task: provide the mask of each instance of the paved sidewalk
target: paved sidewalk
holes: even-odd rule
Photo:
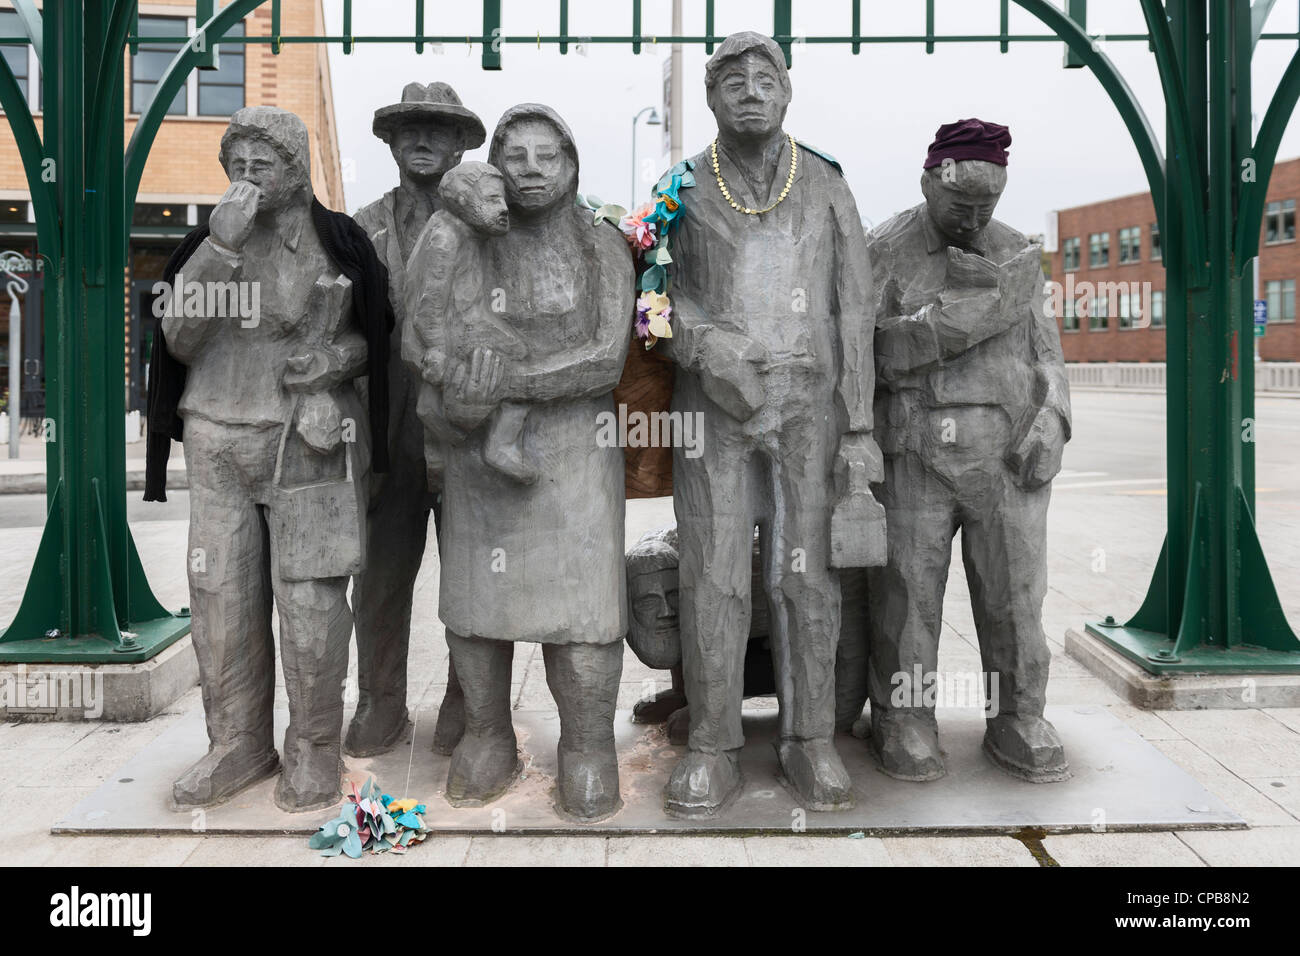
[[[361,861],[322,860],[300,838],[180,837],[53,837],[47,829],[183,714],[202,705],[196,688],[148,724],[0,723],[0,808],[9,824],[0,852],[0,863],[75,864],[422,866],[579,862],[614,866],[647,862],[662,865],[808,863],[818,865],[1130,865],[1294,865],[1300,862],[1300,709],[1170,712],[1139,712],[1063,653],[1063,633],[1089,619],[1132,614],[1142,600],[1164,531],[1165,502],[1157,476],[1146,482],[1089,477],[1120,466],[1130,447],[1162,447],[1162,421],[1134,397],[1079,397],[1075,406],[1089,409],[1066,453],[1066,470],[1056,482],[1049,518],[1049,586],[1043,622],[1054,655],[1048,694],[1050,703],[1104,705],[1246,820],[1250,830],[1077,834],[1045,837],[963,836],[853,839],[799,835],[748,838],[655,836],[546,838],[511,836],[435,838],[403,857],[367,857]],[[1276,430],[1277,442],[1259,448],[1260,533],[1288,619],[1300,623],[1300,590],[1294,586],[1300,563],[1300,441]],[[431,555],[417,582],[415,636],[411,647],[409,700],[412,710],[436,707],[445,686],[447,651],[436,615],[437,562]],[[184,572],[187,523],[177,520],[134,522],[132,530],[150,581],[165,606],[188,605]],[[940,671],[979,671],[980,667],[964,574],[955,559],[945,602]],[[0,621],[14,614],[40,535],[38,526],[0,531]],[[520,645],[515,656],[512,690],[516,709],[552,707],[537,645]],[[670,500],[629,502],[628,539],[673,520]],[[643,666],[627,653],[619,705],[624,708],[644,695],[646,681],[665,681],[666,675]],[[355,695],[354,663],[346,687]]]

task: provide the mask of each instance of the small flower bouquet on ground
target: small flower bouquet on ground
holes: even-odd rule
[[[381,793],[372,777],[360,790],[353,784],[338,817],[328,822],[309,838],[309,847],[320,850],[325,857],[343,854],[355,860],[366,850],[374,854],[388,852],[403,853],[411,846],[424,840],[429,832],[422,819],[427,808],[413,799],[394,800],[390,795]]]

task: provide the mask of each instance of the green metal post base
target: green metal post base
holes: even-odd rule
[[[138,663],[148,660],[191,631],[188,608],[173,616],[160,605],[149,586],[133,541],[129,539],[127,578],[128,600],[125,614],[118,614],[109,562],[102,503],[97,484],[94,480],[97,525],[95,573],[89,589],[96,626],[93,633],[73,634],[67,633],[67,615],[62,605],[64,595],[61,548],[63,482],[55,488],[35,563],[19,610],[10,626],[0,634],[0,663]]]
[[[1199,489],[1194,500],[1190,556],[1181,607],[1181,620],[1172,638],[1168,621],[1168,541],[1162,549],[1145,601],[1134,617],[1122,625],[1112,618],[1085,624],[1086,631],[1151,673],[1159,676],[1181,673],[1300,673],[1300,641],[1287,623],[1258,538],[1250,509],[1239,487],[1236,496],[1241,585],[1236,620],[1228,630],[1240,635],[1237,641],[1217,633],[1209,620],[1206,562],[1202,558],[1208,545],[1208,523]]]

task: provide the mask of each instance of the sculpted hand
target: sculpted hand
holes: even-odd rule
[[[703,364],[700,371],[700,380],[705,393],[724,410],[738,421],[748,420],[763,406],[765,397],[759,372],[769,361],[768,351],[757,343],[750,341],[734,355],[719,351]]]
[[[211,237],[218,245],[235,252],[241,251],[253,228],[260,198],[260,189],[247,181],[237,181],[232,183],[210,215],[209,226]]]
[[[883,459],[878,445],[870,434],[856,433],[844,435],[837,451],[834,473],[834,484],[838,496],[831,517],[831,566],[839,568],[883,566],[887,560],[885,511],[875,498],[870,488],[870,483],[883,481]]]
[[[504,382],[505,374],[504,363],[501,357],[488,348],[479,346],[475,349],[469,360],[460,361],[452,375],[448,388],[444,395],[445,406],[450,417],[461,427],[473,428],[487,416],[495,406]]]
[[[1005,462],[1015,475],[1018,486],[1025,490],[1034,490],[1046,484],[1060,471],[1066,438],[1062,419],[1055,409],[1045,407],[1040,409],[1021,439],[1008,453]]]
[[[309,392],[325,390],[337,383],[337,377],[341,367],[341,361],[337,355],[326,349],[316,348],[302,354],[291,357],[286,362],[286,370],[283,381],[284,387],[290,392]]]

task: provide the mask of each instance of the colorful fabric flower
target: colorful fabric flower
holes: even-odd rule
[[[660,338],[672,338],[670,322],[671,312],[671,304],[667,295],[654,291],[646,291],[637,299],[637,314],[635,324],[635,333],[638,337],[646,340],[646,349],[652,348]]]
[[[653,247],[656,243],[656,222],[651,218],[655,210],[655,204],[648,203],[643,206],[627,214],[620,220],[619,225],[620,230],[633,248],[640,251]]]
[[[355,813],[352,807],[344,807],[339,816],[323,825],[318,831],[309,838],[309,848],[322,850],[321,855],[327,857],[337,856],[342,853],[353,859],[359,858],[363,851],[364,845],[356,826]]]
[[[666,227],[678,216],[681,210],[681,201],[678,193],[683,184],[682,175],[673,174],[667,187],[657,191],[657,200],[654,210],[655,219]]]

